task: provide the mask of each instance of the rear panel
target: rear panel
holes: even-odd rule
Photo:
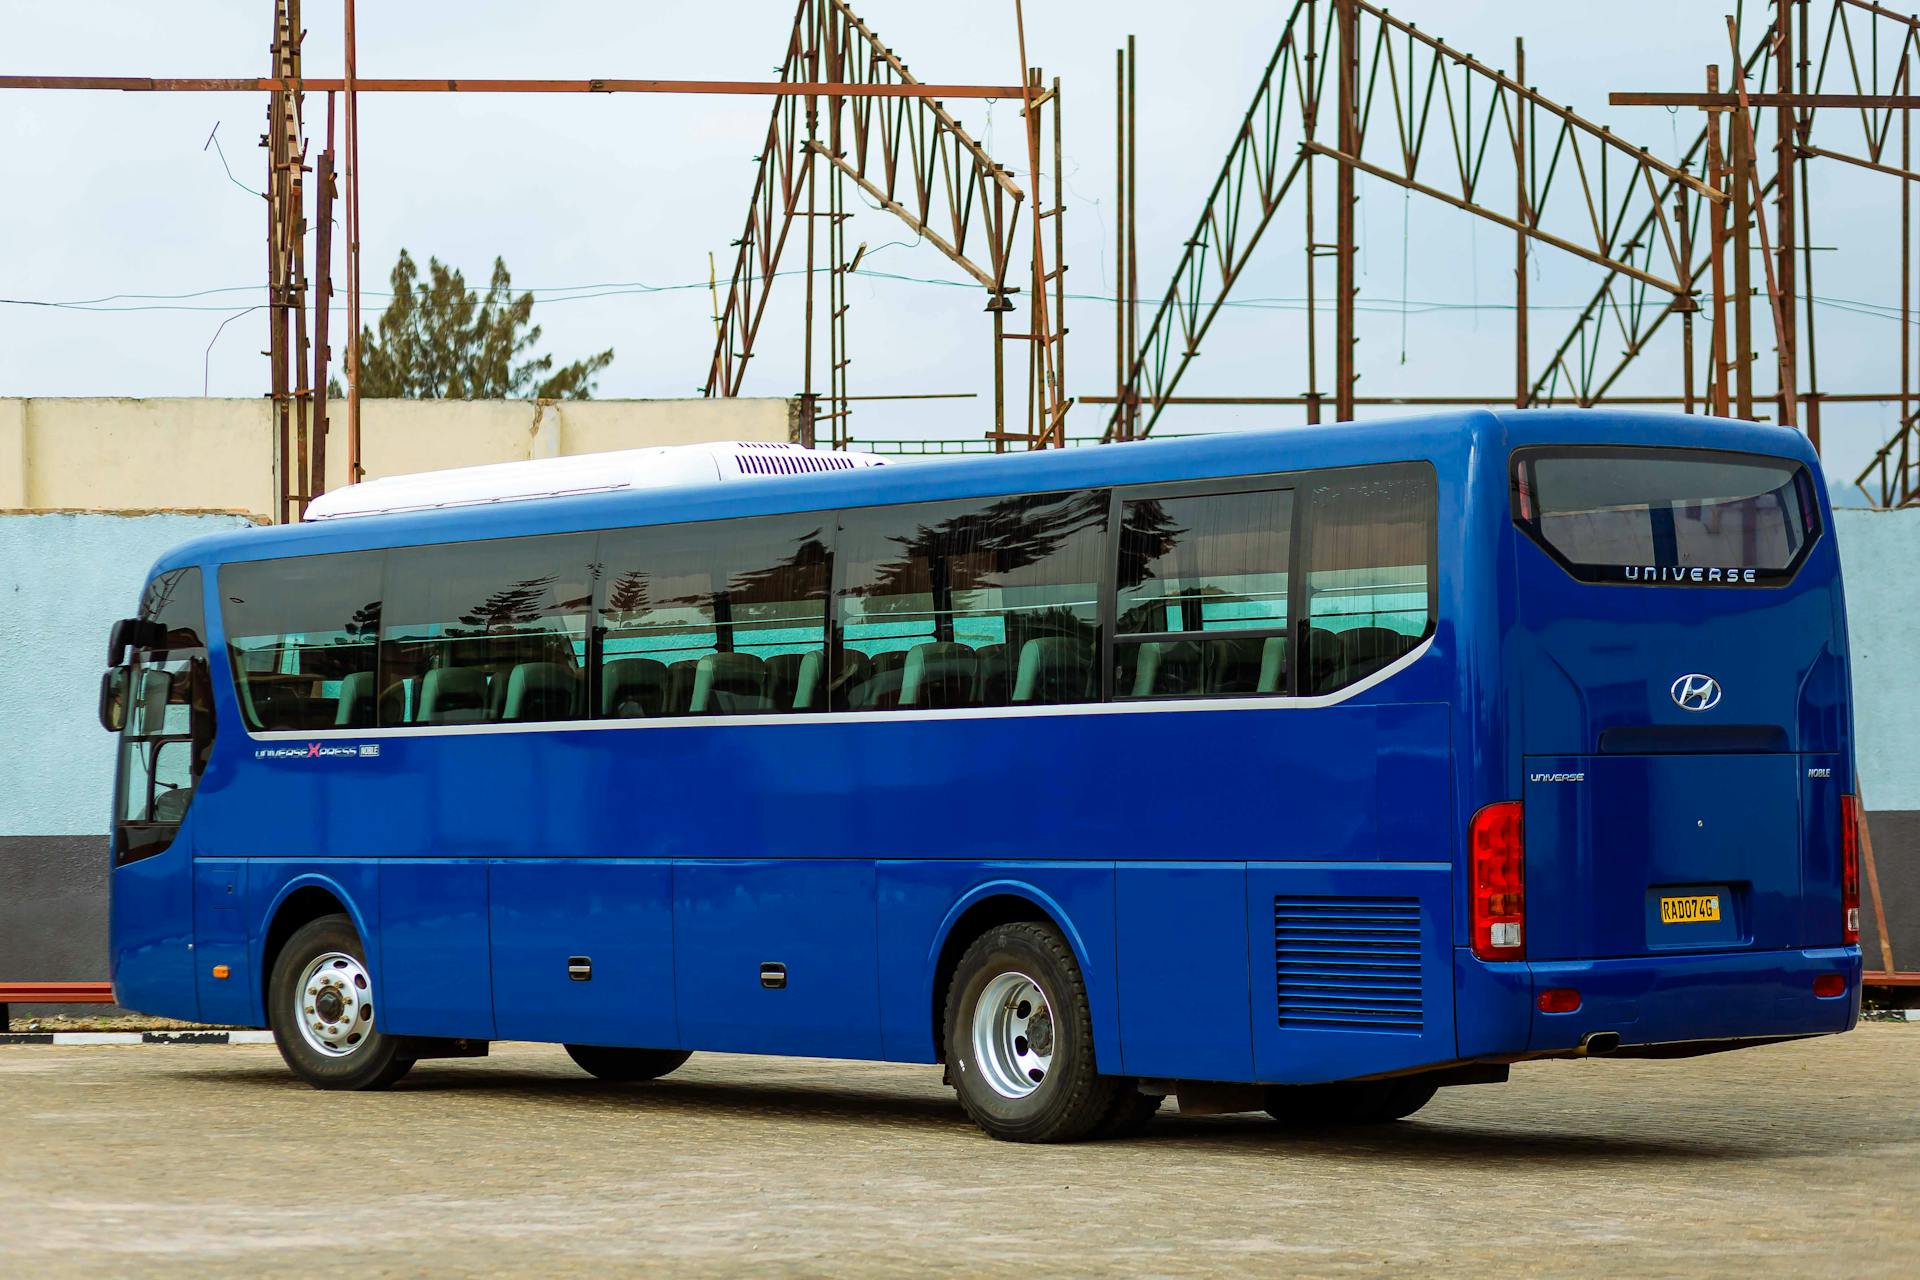
[[[1838,848],[1840,795],[1850,788],[1845,652],[1837,565],[1814,470],[1797,460],[1705,449],[1546,446],[1518,449],[1512,458],[1512,668],[1516,683],[1509,758],[1519,761],[1526,822],[1527,959],[1551,961],[1823,947],[1842,943]]]

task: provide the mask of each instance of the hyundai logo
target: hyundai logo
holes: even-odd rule
[[[1670,688],[1670,697],[1681,709],[1696,712],[1706,711],[1717,705],[1721,698],[1722,690],[1717,680],[1710,676],[1698,673],[1690,673],[1675,680]]]

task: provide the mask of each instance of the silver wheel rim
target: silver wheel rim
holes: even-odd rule
[[[1055,1028],[1050,1004],[1042,987],[1024,973],[1006,972],[991,979],[978,997],[972,1019],[972,1051],[982,1077],[995,1092],[1009,1099],[1025,1098],[1040,1087],[1051,1067],[1055,1045]]]
[[[373,1032],[374,1011],[369,974],[361,961],[343,952],[328,952],[308,963],[295,990],[296,1006],[293,1012],[305,1043],[318,1052],[330,1058],[345,1058],[365,1044]]]

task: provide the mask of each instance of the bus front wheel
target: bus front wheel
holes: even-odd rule
[[[1272,1118],[1291,1129],[1386,1123],[1404,1118],[1419,1110],[1436,1095],[1437,1086],[1416,1076],[1367,1081],[1354,1081],[1302,1086],[1277,1086],[1268,1090],[1265,1109]]]
[[[687,1051],[568,1044],[563,1046],[570,1058],[584,1070],[599,1079],[612,1082],[637,1082],[654,1080],[670,1073],[686,1062],[692,1055]]]
[[[269,1022],[280,1053],[294,1073],[316,1089],[375,1090],[390,1087],[413,1067],[413,1059],[402,1056],[399,1040],[376,1029],[372,978],[361,942],[348,916],[335,914],[315,919],[294,932],[275,960],[269,986]]]
[[[951,1080],[966,1114],[993,1138],[1022,1142],[1070,1141],[1133,1125],[1115,1125],[1116,1118],[1145,1124],[1144,1101],[1133,1106],[1134,1082],[1098,1073],[1094,1056],[1090,1008],[1081,974],[1065,939],[1049,924],[1017,922],[994,927],[970,944],[953,974],[944,1014],[946,1060]]]

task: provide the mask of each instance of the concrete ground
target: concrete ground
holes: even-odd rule
[[[1180,1119],[1169,1106],[1141,1140],[1051,1148],[1004,1146],[973,1130],[932,1068],[704,1055],[656,1086],[606,1086],[589,1079],[552,1046],[501,1045],[489,1060],[424,1064],[389,1095],[320,1094],[293,1081],[271,1047],[0,1047],[0,1275],[267,1272],[357,1274],[597,1273],[1302,1274],[1911,1275],[1920,1270],[1920,1026],[1877,1023],[1846,1036],[1672,1063],[1566,1062],[1518,1066],[1511,1084],[1448,1089],[1414,1119],[1379,1129],[1290,1136],[1258,1116]]]

